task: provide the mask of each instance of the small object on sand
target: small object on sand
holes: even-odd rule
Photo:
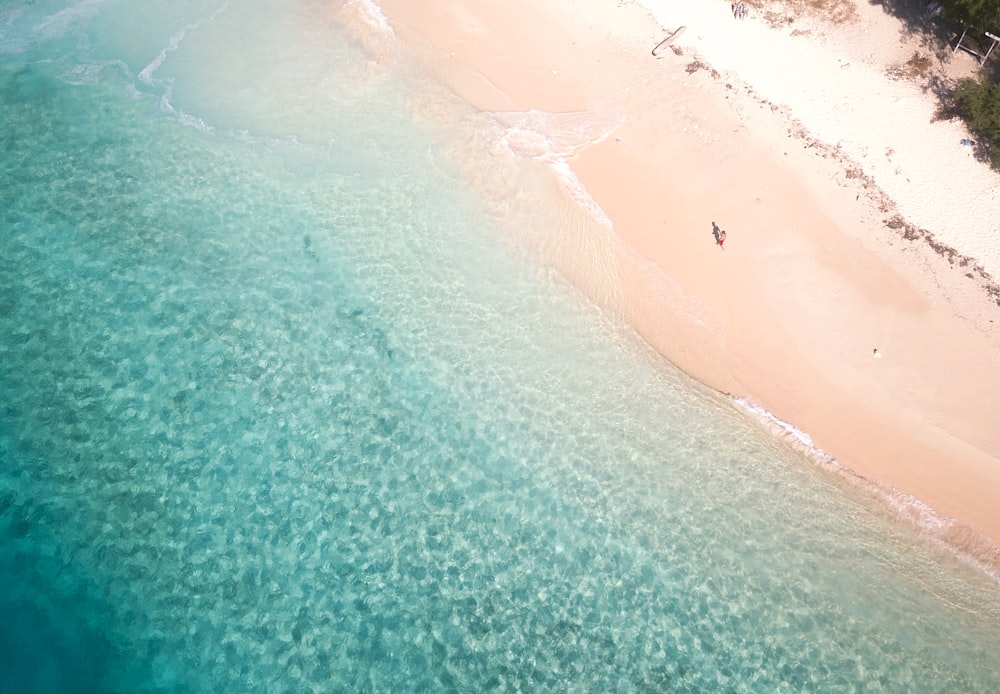
[[[656,45],[652,51],[652,55],[655,57],[660,49],[670,45],[671,43],[683,33],[686,27],[681,25],[679,28],[675,30],[672,34]]]
[[[873,358],[877,359],[881,359],[882,357],[881,353],[879,352],[878,348],[874,348],[873,353]]]
[[[970,139],[962,139],[960,142],[962,146],[967,147],[971,147],[975,145],[975,142]]]

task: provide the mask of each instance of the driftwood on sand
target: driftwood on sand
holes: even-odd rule
[[[684,26],[680,26],[670,35],[655,46],[652,51],[652,55],[655,57],[660,49],[668,46],[683,33],[686,27]]]

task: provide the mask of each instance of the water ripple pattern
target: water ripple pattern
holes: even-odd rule
[[[359,82],[365,57],[326,20],[320,3],[245,2],[214,14],[192,2],[166,5],[121,1],[61,7],[45,2],[5,11],[0,96],[4,127],[0,179],[0,674],[0,690],[21,692],[646,691],[996,691],[1000,613],[995,588],[919,542],[841,484],[767,437],[730,405],[656,360],[634,336],[502,240],[477,201],[435,153],[437,134],[407,112],[407,85],[384,72]],[[173,111],[160,109],[161,94],[139,90],[144,67],[155,79],[171,79]],[[241,50],[250,64],[273,63],[254,82],[245,76]],[[126,25],[149,41],[129,42],[113,29]],[[181,111],[213,127],[190,128]]]

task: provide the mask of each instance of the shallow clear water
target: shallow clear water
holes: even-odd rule
[[[701,691],[994,691],[1000,682],[1000,604],[994,586],[920,544],[839,482],[769,438],[726,403],[661,364],[630,335],[503,240],[476,198],[439,154],[440,135],[412,115],[408,86],[340,33],[322,3],[93,1],[4,3],[0,9],[0,197],[0,692],[12,691]]]

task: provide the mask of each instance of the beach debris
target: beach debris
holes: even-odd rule
[[[652,51],[652,55],[656,58],[660,49],[671,45],[671,43],[683,33],[686,28],[685,26],[680,26],[670,35],[655,46]]]
[[[693,74],[699,70],[705,70],[709,72],[714,79],[720,79],[720,73],[709,65],[699,60],[695,60],[685,65],[685,71],[689,74]]]
[[[881,359],[883,357],[882,356],[877,347],[873,349],[873,358],[877,359]]]
[[[905,79],[913,79],[926,76],[933,66],[930,56],[920,51],[916,51],[905,63],[895,64],[890,66],[886,69],[886,73],[889,78],[894,80]]]
[[[739,19],[744,19],[748,16],[749,10],[748,6],[743,2],[733,2],[732,5],[732,11],[734,18]]]
[[[976,144],[973,140],[969,139],[962,139],[960,142],[961,145],[965,147],[972,147]]]

